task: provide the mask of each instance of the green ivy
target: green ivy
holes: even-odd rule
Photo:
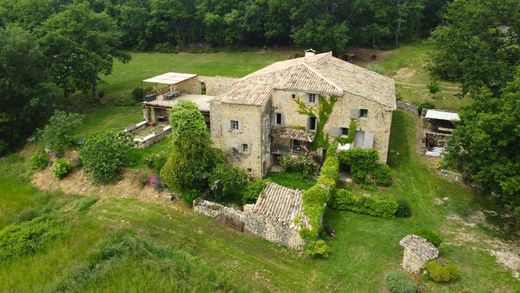
[[[338,137],[337,141],[343,144],[349,143],[350,144],[354,142],[357,131],[358,123],[359,122],[355,119],[351,119],[349,126],[348,136],[346,137]]]
[[[338,97],[336,96],[330,96],[327,100],[327,96],[318,96],[318,105],[316,106],[306,104],[303,100],[299,99],[294,100],[298,106],[298,110],[297,110],[299,114],[305,115],[317,118],[318,122],[314,140],[311,145],[315,149],[319,147],[327,148],[329,144],[328,143],[328,135],[325,135],[324,128],[329,119],[329,117],[333,110],[334,106],[337,101]]]

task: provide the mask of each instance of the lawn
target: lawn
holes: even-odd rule
[[[399,110],[394,114],[390,156],[394,186],[372,195],[404,197],[410,203],[413,213],[411,218],[382,219],[348,212],[330,210],[325,217],[325,223],[332,225],[338,236],[329,240],[333,255],[327,260],[310,259],[278,245],[219,226],[213,219],[197,215],[181,203],[149,203],[127,198],[105,197],[90,207],[78,209],[80,198],[72,195],[42,193],[30,186],[25,175],[28,151],[0,159],[0,227],[21,221],[14,215],[25,214],[31,209],[34,213],[46,212],[45,206],[54,206],[58,218],[62,219],[62,235],[50,245],[0,265],[0,291],[37,292],[52,290],[64,282],[74,280],[72,288],[81,291],[113,292],[123,290],[160,291],[183,283],[182,280],[200,280],[193,273],[208,271],[208,266],[227,275],[218,275],[217,280],[229,279],[231,284],[247,291],[320,292],[330,291],[353,292],[379,292],[384,286],[384,276],[387,271],[399,267],[403,251],[398,244],[399,239],[416,229],[425,228],[440,232],[445,237],[440,254],[462,266],[462,278],[454,284],[440,286],[428,282],[429,292],[492,292],[498,288],[502,292],[516,292],[520,290],[520,283],[487,252],[476,245],[462,245],[456,240],[457,224],[446,219],[449,214],[465,218],[477,209],[494,207],[472,190],[440,178],[415,153],[416,118]],[[133,245],[119,257],[99,260],[101,272],[89,270],[82,275],[87,282],[82,282],[77,270],[94,258],[96,251],[104,251],[104,242],[122,230],[128,231],[153,244],[143,244],[142,240],[132,240]],[[176,270],[172,258],[180,254],[189,256],[182,275]],[[157,257],[152,248],[158,245],[166,247],[168,258]],[[478,225],[470,230],[477,235],[488,237],[491,232]],[[146,256],[135,256],[133,251],[141,251],[141,247],[147,248]],[[443,205],[435,205],[436,200],[446,197]],[[209,277],[205,280],[210,284],[216,284],[215,278]],[[142,282],[134,282],[137,277],[142,278]],[[186,287],[188,291],[197,289]]]

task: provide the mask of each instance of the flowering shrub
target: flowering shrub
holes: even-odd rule
[[[153,174],[149,174],[147,178],[147,183],[152,187],[157,190],[161,189],[163,187],[159,177],[157,174],[151,173]]]
[[[52,169],[53,175],[59,179],[62,179],[71,171],[73,167],[72,163],[68,160],[64,159],[57,159],[54,164]]]
[[[31,167],[34,170],[41,170],[45,168],[49,163],[49,156],[44,152],[39,152],[30,157]]]
[[[292,172],[296,172],[301,173],[307,175],[314,175],[317,171],[319,169],[319,165],[310,153],[298,153],[300,154],[292,153],[287,153],[282,155],[280,159],[280,165],[287,171]]]

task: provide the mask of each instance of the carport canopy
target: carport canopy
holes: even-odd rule
[[[172,85],[174,85],[195,77],[198,75],[194,74],[178,73],[173,72],[170,72],[150,78],[143,80],[143,82],[154,83]]]

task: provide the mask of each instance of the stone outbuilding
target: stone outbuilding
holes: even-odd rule
[[[427,262],[431,260],[436,259],[439,255],[439,250],[432,244],[422,237],[412,234],[403,238],[399,243],[404,249],[403,260],[402,265],[404,269],[408,272],[412,274],[418,274],[422,268],[424,268]]]
[[[250,233],[268,240],[272,242],[283,244],[291,248],[300,249],[305,242],[300,236],[300,223],[307,223],[306,217],[303,215],[302,196],[301,191],[282,186],[275,183],[268,182],[255,204],[249,204],[244,206],[244,211],[241,211],[215,203],[207,201],[194,201],[194,210],[199,213],[209,216],[217,218],[220,223],[230,226],[238,231]]]

